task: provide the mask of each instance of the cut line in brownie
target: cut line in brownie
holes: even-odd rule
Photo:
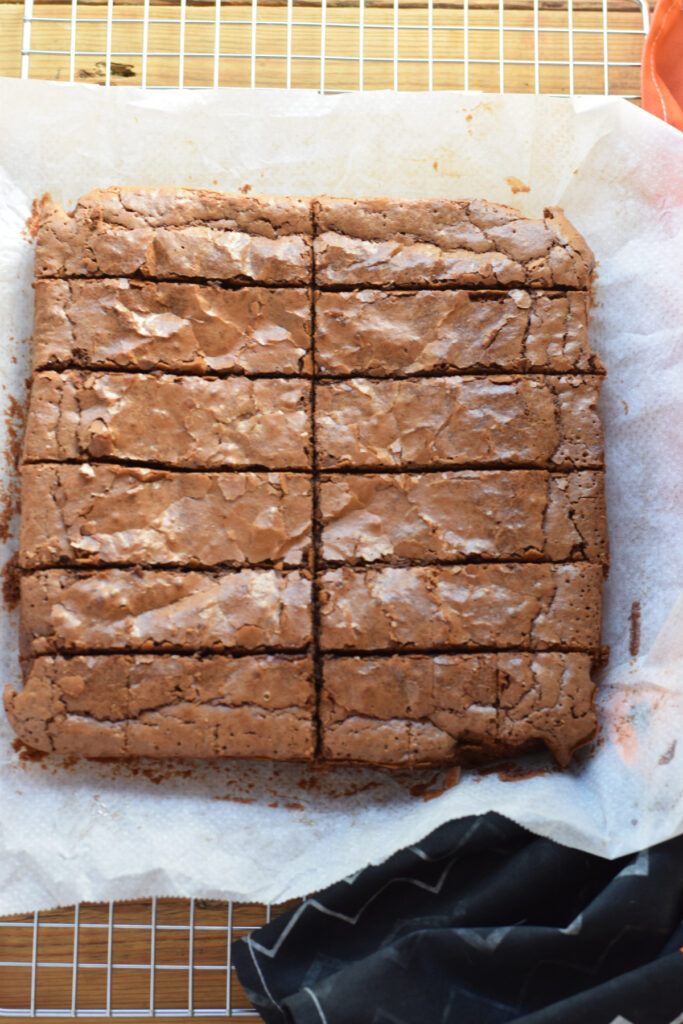
[[[42,464],[22,467],[22,500],[24,509],[20,539],[20,563],[23,568],[42,568],[69,564],[112,565],[178,565],[182,567],[274,563],[290,567],[308,564],[311,544],[312,482],[308,474],[275,473],[182,473],[89,463],[80,465]]]
[[[89,572],[73,569],[49,569],[33,572],[21,578],[20,653],[24,659],[51,653],[113,651],[208,651],[301,650],[312,642],[311,581],[303,572],[254,569],[207,571],[183,571],[140,569],[110,569]]]
[[[324,651],[423,650],[461,649],[582,650],[597,657],[600,647],[602,567],[587,563],[563,564],[488,564],[454,566],[337,568],[324,571],[320,576],[320,647]]]
[[[316,435],[318,443],[318,464],[321,469],[391,467],[411,469],[488,466],[492,468],[508,467],[569,469],[602,468],[604,442],[597,408],[602,376],[493,376],[489,377],[454,377],[381,381],[362,379],[320,383],[316,388]]]
[[[266,284],[311,284],[311,241],[312,223],[310,202],[304,199],[232,195],[192,189],[137,189],[108,188],[92,191],[80,199],[70,214],[54,203],[44,206],[36,244],[36,277],[139,277],[153,279],[207,279]]]
[[[509,292],[444,291],[388,292],[366,289],[352,292],[317,292],[316,297],[316,368],[319,373],[332,376],[366,375],[376,377],[407,376],[420,373],[507,372],[604,373],[599,358],[591,352],[587,336],[588,294],[580,292],[546,294],[515,289]]]
[[[468,561],[472,560],[565,562],[575,559],[608,565],[603,473],[594,470],[559,475],[537,470],[465,471],[403,474],[322,475],[319,485],[322,560],[327,563]]]
[[[391,288],[458,287],[514,287],[587,289],[594,265],[594,257],[584,240],[558,208],[545,209],[543,220],[531,220],[510,207],[481,200],[417,200],[321,198],[314,200],[316,283],[322,287],[370,286]]]
[[[60,373],[44,370],[33,377],[24,443],[24,462],[106,459],[160,464],[171,467],[197,469],[264,467],[270,469],[310,469],[311,457],[310,382],[298,380],[194,377],[67,370]]]
[[[312,760],[316,748],[314,665],[310,657],[263,655],[238,657],[222,656],[137,655],[37,657],[21,692],[8,685],[3,696],[9,720],[20,739],[35,749],[75,755],[117,757],[134,756],[211,758],[218,757],[267,758],[273,760]]]
[[[387,657],[325,657],[321,698],[321,751],[324,758],[334,761],[366,763],[396,768],[474,763],[546,747],[563,767],[568,764],[574,750],[592,739],[596,731],[590,656],[579,653],[538,653],[511,652],[474,655],[395,655]]]
[[[311,369],[311,297],[308,289],[251,287],[229,290],[212,285],[140,282],[121,279],[92,280],[45,280],[36,282],[33,345],[33,370],[74,366],[88,369],[161,370],[167,372],[281,374],[309,373]]]

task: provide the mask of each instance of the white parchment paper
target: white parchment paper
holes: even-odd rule
[[[30,762],[13,750],[11,729],[0,714],[0,915],[92,899],[177,895],[275,901],[310,892],[414,842],[448,819],[492,809],[563,843],[612,858],[663,840],[683,830],[683,203],[683,135],[623,101],[384,93],[328,97],[306,92],[219,90],[184,94],[0,80],[0,399],[12,427],[10,398],[23,399],[31,324],[32,245],[25,225],[33,198],[48,192],[67,207],[93,187],[184,185],[298,194],[481,197],[510,203],[537,217],[546,205],[561,205],[589,242],[600,261],[591,337],[609,372],[601,401],[606,437],[611,569],[605,589],[604,641],[612,650],[599,695],[600,739],[566,770],[505,782],[495,774],[464,773],[460,784],[439,793],[438,777],[345,769],[317,774],[309,768],[255,764],[122,766],[51,758]],[[1,668],[4,681],[17,681],[16,614],[3,606],[0,617]],[[642,630],[639,656],[629,654],[629,617],[633,602],[640,602]],[[17,521],[0,555],[4,562],[16,548]],[[5,497],[12,484],[8,458],[0,482]]]

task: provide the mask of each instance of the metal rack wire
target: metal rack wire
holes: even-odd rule
[[[21,33],[21,77],[157,88],[214,88],[225,86],[308,88],[337,92],[380,88],[545,93],[557,95],[608,94],[638,100],[640,55],[650,16],[645,0],[418,0],[102,0],[25,0]],[[215,1016],[256,1017],[234,974],[230,951],[231,941],[271,918],[271,908],[222,903],[156,900],[90,905],[0,921],[0,1016],[15,1018],[49,1016]],[[185,952],[170,963],[169,937]]]

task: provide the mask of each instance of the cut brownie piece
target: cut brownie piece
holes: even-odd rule
[[[513,372],[546,371],[559,372],[604,372],[599,358],[590,351],[586,329],[588,300],[587,293],[546,294],[515,290],[508,293],[452,290],[389,293],[372,289],[353,292],[321,292],[316,295],[316,360],[319,373],[337,376],[360,374],[383,377],[445,371],[468,372],[474,370]]]
[[[298,571],[286,572],[264,569],[227,570],[218,572],[107,569],[95,572],[50,568],[24,576],[21,581],[20,650],[24,659],[47,653],[104,651],[213,650],[302,649],[311,642],[311,580]]]
[[[321,645],[324,650],[363,650],[516,648],[525,650],[578,649],[597,655],[600,643],[602,567],[587,563],[561,565],[529,564],[481,564],[457,566],[397,567],[355,569],[348,567],[325,571],[321,576],[320,613]]]
[[[462,465],[555,468],[601,468],[603,461],[602,431],[597,409],[602,376],[534,376],[453,377],[379,381],[363,379],[321,383],[316,388],[316,425],[320,465],[322,469],[392,467],[423,469]]]
[[[311,280],[311,204],[305,199],[247,196],[188,189],[136,189],[110,188],[92,191],[80,199],[72,213],[66,213],[54,202],[44,207],[36,247],[36,277],[126,277],[134,275],[153,279],[202,278],[270,284],[308,284]]]
[[[71,563],[88,564],[212,566],[222,564],[245,565],[271,562],[295,567],[307,563],[310,549],[312,504],[310,477],[300,473],[179,473],[106,464],[61,465],[45,464],[22,467],[22,501],[24,511],[21,524],[20,561],[23,568],[49,567]]]
[[[306,288],[270,289],[260,287],[231,289],[208,285],[106,280],[45,280],[36,282],[33,345],[33,368],[76,366],[93,369],[165,370],[170,371],[291,374],[310,371],[311,298]]]
[[[466,560],[568,561],[574,559],[607,564],[607,543],[603,473],[591,471],[552,475],[544,471],[469,471],[408,474],[375,474],[322,476],[320,484],[321,550],[323,559],[329,563]]]
[[[316,732],[314,721],[315,695],[312,660],[308,657],[266,656],[174,656],[168,655],[40,657],[33,664],[22,692],[7,686],[4,697],[8,717],[18,736],[34,749],[87,756],[122,756],[253,757],[281,760],[310,760],[315,752]]]
[[[587,289],[594,264],[593,253],[559,208],[545,209],[543,220],[531,220],[509,207],[480,200],[426,200],[348,199],[322,197],[314,202],[316,280],[321,286],[338,287],[365,285],[393,288],[428,287],[439,285],[466,287],[525,286],[539,288]]]
[[[562,766],[568,763],[574,750],[591,739],[596,731],[590,656],[579,653],[512,653],[457,655],[325,658],[321,702],[322,754],[328,759],[401,767],[470,763],[546,746]]]
[[[184,376],[89,372],[70,369],[61,373],[46,371],[34,375],[24,445],[25,462],[104,459],[148,462],[195,469],[224,467],[245,468],[251,466],[279,469],[307,469],[310,465],[310,383],[301,380],[251,379],[240,377],[221,379]]]

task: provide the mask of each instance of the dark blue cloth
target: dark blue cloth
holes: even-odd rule
[[[449,822],[418,844],[323,891],[232,947],[238,976],[253,1003],[268,1024],[608,1024],[620,1015],[633,1024],[670,1024],[683,1009],[683,836],[631,857],[608,861],[539,838],[496,814]]]

